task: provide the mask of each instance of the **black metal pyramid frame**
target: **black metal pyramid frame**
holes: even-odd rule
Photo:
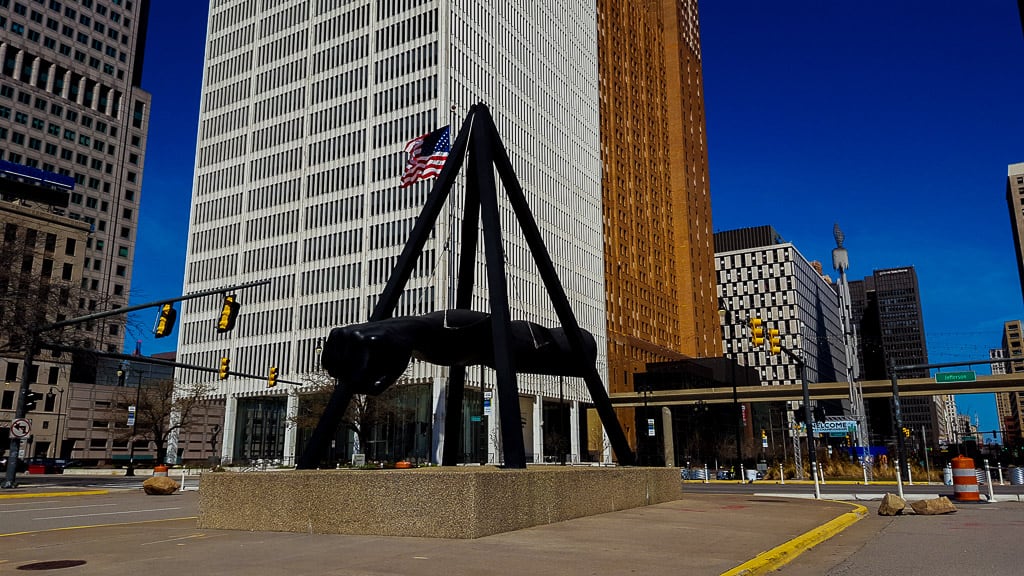
[[[526,462],[514,358],[510,351],[510,313],[494,170],[497,171],[573,353],[579,359],[585,358],[584,337],[561,284],[489,111],[483,103],[472,106],[451,149],[448,160],[438,177],[391,275],[370,318],[370,322],[391,318],[433,227],[439,216],[465,158],[467,147],[471,144],[470,164],[467,169],[466,196],[461,232],[462,240],[456,290],[456,309],[470,309],[474,280],[474,267],[478,235],[478,216],[482,224],[491,316],[498,401],[505,468],[526,468]],[[317,466],[352,397],[352,393],[342,381],[336,386],[331,398],[298,463],[298,468],[313,468]],[[619,463],[632,466],[634,457],[595,366],[591,366],[584,378],[591,397]],[[451,366],[447,395],[442,465],[455,466],[458,462],[466,366]]]

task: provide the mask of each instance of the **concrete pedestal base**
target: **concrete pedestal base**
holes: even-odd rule
[[[405,470],[313,470],[278,472],[205,473],[201,479],[199,528],[346,534],[456,538],[473,538],[591,515],[676,500],[683,496],[677,468],[619,468],[542,466],[513,470],[484,467],[440,467]]]

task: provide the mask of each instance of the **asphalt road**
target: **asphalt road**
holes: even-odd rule
[[[140,522],[198,516],[198,495],[195,491],[180,492],[167,496],[148,496],[141,489],[113,490],[106,494],[75,496],[64,496],[0,499],[0,536],[6,534]]]

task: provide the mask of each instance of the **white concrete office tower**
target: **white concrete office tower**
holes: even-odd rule
[[[232,371],[258,376],[218,381],[216,375],[185,371],[177,375],[182,385],[204,380],[217,386],[213,399],[226,402],[222,457],[235,462],[265,458],[291,462],[306,440],[287,420],[301,402],[294,386],[268,387],[264,375],[275,365],[282,380],[301,381],[319,368],[315,349],[332,327],[367,321],[434,181],[399,189],[405,142],[450,122],[456,131],[472,103],[483,102],[490,108],[581,326],[597,336],[600,368],[604,371],[605,337],[595,5],[586,3],[491,0],[312,0],[306,1],[212,0],[210,9],[184,293],[268,278],[270,285],[238,293],[241,311],[235,330],[218,336],[214,328],[221,301],[212,297],[183,304],[178,361],[213,368],[226,356]],[[467,460],[499,459],[495,406],[484,407],[479,392],[467,390],[464,438],[442,439],[447,369],[414,362],[406,374],[394,417],[376,423],[371,445],[361,447],[369,459],[436,460],[442,441],[461,441]],[[561,398],[558,378],[519,375],[527,458],[537,462],[571,438],[571,460],[589,457],[579,451],[589,397],[581,380],[565,380]],[[395,315],[415,315],[450,307],[462,193],[461,177],[449,206],[421,256]],[[557,327],[555,314],[510,210],[502,211],[512,317]],[[479,256],[474,309],[486,310],[483,260]],[[345,461],[352,450],[350,435],[340,432],[331,455]],[[479,386],[480,369],[469,369],[469,386]],[[493,372],[484,370],[485,386],[493,382]]]

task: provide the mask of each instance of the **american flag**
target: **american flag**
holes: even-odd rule
[[[401,187],[406,187],[420,180],[435,177],[440,173],[450,152],[450,127],[446,126],[412,140],[405,147],[405,151],[410,154],[401,181]]]

